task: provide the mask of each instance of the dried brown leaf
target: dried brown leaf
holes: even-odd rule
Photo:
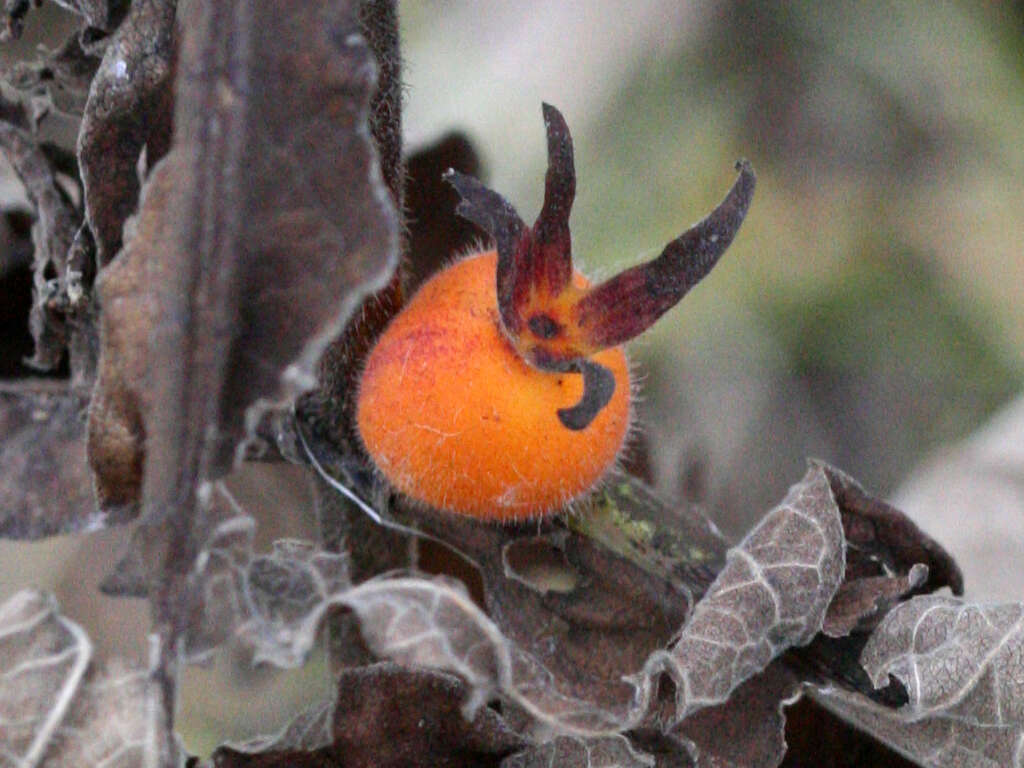
[[[92,655],[92,645],[82,628],[61,615],[53,598],[37,591],[27,590],[17,593],[0,606],[0,746],[0,766],[18,768],[38,765],[50,747],[56,731],[65,719],[82,683]]]
[[[359,617],[364,636],[376,653],[407,666],[426,666],[455,673],[469,685],[471,693],[465,709],[471,714],[500,691],[537,720],[557,728],[560,732],[585,736],[615,733],[635,715],[631,711],[633,696],[624,696],[613,705],[577,698],[558,689],[560,682],[533,657],[514,647],[458,583],[418,578],[377,579],[361,584],[338,596],[338,601],[351,608]]]
[[[837,688],[812,691],[815,700],[830,711],[868,733],[895,751],[925,768],[1020,768],[1024,763],[1024,737],[1019,726],[988,727],[942,717],[930,717],[913,721],[858,694]]]
[[[235,1],[189,6],[176,100],[175,147],[150,177],[135,233],[124,254],[101,273],[100,285],[104,309],[104,353],[90,428],[90,455],[102,501],[138,505],[143,473],[151,506],[156,519],[189,504],[197,482],[225,472],[245,431],[247,410],[260,399],[282,399],[311,384],[314,362],[365,292],[389,275],[396,254],[396,213],[381,190],[365,125],[374,69],[348,4],[340,0],[297,6]],[[202,532],[181,553],[197,550]],[[143,441],[152,459],[143,469]]]
[[[93,648],[85,632],[74,622],[61,615],[52,596],[25,589],[0,606],[0,765],[4,768],[31,768],[44,765],[48,768],[76,768],[87,764],[123,768],[157,764],[171,764],[168,749],[174,749],[170,736],[158,729],[156,690],[146,672],[116,662],[102,671],[89,666]]]
[[[459,200],[458,195],[451,186],[443,181],[442,176],[449,168],[477,178],[481,176],[481,161],[470,141],[462,133],[450,133],[435,142],[412,153],[406,161],[407,177],[405,195],[409,234],[406,265],[404,272],[407,290],[411,292],[435,272],[450,262],[457,254],[466,252],[472,244],[488,239],[486,233],[464,218],[455,215],[455,208]]]
[[[812,462],[823,470],[828,478],[842,516],[844,534],[848,543],[847,566],[847,579],[881,575],[906,574],[918,563],[927,567],[927,579],[916,587],[919,593],[934,591],[947,586],[956,594],[963,593],[963,577],[955,561],[944,548],[925,533],[904,514],[888,503],[870,495],[852,478],[842,471],[821,462]]]
[[[432,768],[436,766],[498,766],[501,759],[525,745],[524,739],[508,726],[499,714],[488,708],[480,708],[470,719],[463,716],[463,706],[468,690],[458,678],[437,671],[405,668],[388,663],[344,670],[339,678],[329,746],[301,747],[294,745],[263,750],[235,747],[221,747],[212,756],[214,764],[221,767],[270,768],[274,766],[344,766],[348,768]]]
[[[316,550],[310,543],[290,540],[275,542],[272,552],[253,558],[242,575],[243,597],[242,616],[249,619],[240,631],[256,648],[255,661],[271,661],[280,666],[290,667],[303,663],[315,641],[320,614],[348,585],[347,555]],[[287,645],[281,644],[280,638],[289,637]]]
[[[586,736],[638,726],[650,708],[662,671],[676,682],[677,705],[667,718],[682,721],[703,707],[727,702],[735,688],[786,651],[787,675],[802,674],[870,690],[870,684],[855,664],[864,636],[851,640],[850,650],[813,647],[796,650],[819,636],[829,605],[847,606],[857,618],[876,610],[887,594],[894,599],[921,578],[921,569],[911,569],[911,577],[849,586],[845,602],[834,603],[843,573],[844,543],[839,511],[823,468],[813,464],[804,479],[730,555],[715,582],[698,602],[717,565],[720,541],[709,539],[706,561],[697,556],[699,533],[680,549],[657,539],[666,533],[650,521],[629,518],[629,512],[643,510],[642,484],[626,479],[606,490],[608,510],[596,503],[573,521],[587,537],[553,524],[517,529],[406,511],[396,519],[448,542],[480,568],[488,616],[456,585],[419,579],[376,579],[332,599],[355,610],[372,650],[405,663],[435,666],[455,672],[472,684],[480,702],[500,694],[557,730]],[[760,745],[779,756],[780,718],[777,725]],[[782,696],[759,691],[776,714]],[[681,623],[680,639],[666,650],[660,650]],[[750,733],[741,716],[734,726]]]
[[[909,695],[909,704],[899,712],[908,720],[939,716],[983,727],[1015,727],[1024,734],[1024,604],[1014,603],[988,605],[969,603],[953,597],[930,595],[916,598],[893,608],[870,637],[860,661],[876,686],[884,684],[892,674],[903,683]]]
[[[870,619],[882,614],[900,600],[926,582],[928,570],[923,564],[914,564],[905,575],[868,577],[843,582],[829,606],[822,630],[829,637],[840,637],[850,634],[865,618]]]
[[[910,701],[898,710],[886,709],[860,696],[840,689],[817,691],[814,698],[821,704],[923,766],[1020,767],[1024,762],[1024,692],[1020,660],[1024,657],[1024,606],[1018,603],[981,605],[946,596],[931,595],[917,597],[892,609],[881,621],[866,644],[860,662],[877,687],[894,677],[902,683]]]
[[[446,542],[479,569],[485,607],[502,634],[521,657],[523,686],[536,688],[531,678],[547,680],[556,694],[540,706],[557,720],[560,707],[574,713],[583,701],[607,718],[631,719],[635,685],[627,678],[642,668],[649,655],[665,646],[718,569],[725,545],[699,512],[669,508],[638,480],[617,474],[568,520],[569,530],[557,523],[499,527],[476,521],[431,515],[407,516],[403,520]]]
[[[63,382],[23,383],[0,384],[0,432],[4,437],[0,447],[0,537],[20,539],[36,539],[48,536],[93,530],[121,521],[96,511],[85,453],[84,401],[71,393]]]
[[[137,209],[139,181],[136,169],[142,147],[147,146],[147,160],[151,166],[167,151],[171,125],[175,9],[175,0],[141,0],[131,4],[131,9],[109,42],[92,80],[78,136],[78,156],[84,195],[85,220],[95,238],[97,263],[103,267],[120,251],[124,222]],[[73,3],[86,15],[107,16],[106,0]]]
[[[144,190],[140,213],[134,224],[134,235],[122,255],[100,272],[95,289],[103,305],[100,321],[101,350],[96,384],[90,404],[88,427],[88,459],[93,473],[99,509],[128,518],[137,514],[141,500],[146,430],[143,416],[152,406],[150,387],[146,386],[151,362],[150,336],[160,317],[160,305],[154,300],[153,293],[173,268],[175,261],[185,259],[173,238],[168,212],[177,201],[174,174],[158,168]],[[148,258],[149,243],[161,243],[161,258]]]
[[[668,650],[652,654],[644,671],[649,680],[664,670],[676,685],[676,719],[680,721],[699,708],[724,702],[739,684],[764,669],[772,659],[791,647],[808,644],[821,629],[827,609],[843,578],[844,544],[839,512],[823,469],[812,465],[801,482],[793,486],[780,505],[768,513],[738,546],[729,550],[726,563],[701,601],[694,608],[677,641]]]
[[[925,565],[909,565],[905,573],[880,578],[863,566],[841,589],[845,550],[841,514],[854,517],[860,509],[839,509],[825,468],[813,463],[804,479],[728,557],[714,584],[706,587],[719,564],[720,540],[708,537],[705,560],[686,547],[657,541],[667,530],[684,529],[689,518],[643,518],[658,506],[643,503],[642,484],[628,479],[610,482],[604,508],[599,498],[566,528],[550,523],[516,529],[392,508],[396,520],[447,542],[480,568],[487,616],[458,585],[414,579],[375,579],[334,598],[355,610],[371,649],[403,663],[439,667],[459,674],[472,685],[477,704],[499,695],[554,731],[589,738],[638,726],[633,742],[670,765],[689,759],[683,738],[704,765],[777,765],[784,753],[782,707],[802,679],[822,680],[870,692],[871,684],[855,661],[867,635],[832,640],[819,634],[830,611],[837,630],[876,616],[924,581]],[[677,642],[664,651],[635,651],[653,640],[666,644],[672,631],[673,600],[678,616],[687,617]],[[881,550],[889,562],[903,564],[917,537],[906,537],[902,549],[889,538]],[[663,670],[676,682],[676,708],[664,703],[657,684]],[[653,738],[652,723],[679,721],[674,737]],[[876,699],[896,707],[905,700],[901,687],[879,692]],[[892,509],[886,523],[898,529],[901,516]],[[761,670],[783,652],[786,659]],[[689,544],[704,540],[698,529]],[[634,566],[652,579],[630,572]]]
[[[843,541],[840,518],[825,471],[813,464],[807,475],[739,546],[730,552],[719,577],[693,607],[676,643],[637,660],[627,648],[630,640],[643,637],[644,625],[634,612],[649,613],[646,626],[666,643],[672,624],[660,628],[672,590],[653,598],[631,568],[645,561],[648,575],[658,574],[662,584],[684,574],[691,590],[674,593],[678,608],[685,612],[704,588],[692,552],[680,571],[652,544],[654,527],[625,517],[628,501],[643,487],[632,481],[618,493],[603,524],[600,505],[593,507],[588,530],[600,538],[588,539],[558,526],[531,526],[529,531],[407,512],[402,520],[459,543],[460,549],[481,568],[488,616],[459,583],[410,576],[377,578],[348,589],[339,583],[335,592],[300,589],[315,599],[294,601],[297,610],[255,634],[265,657],[279,663],[298,663],[314,642],[316,628],[331,605],[346,605],[357,615],[366,641],[375,653],[408,666],[438,668],[457,674],[468,685],[467,711],[475,714],[484,702],[499,696],[542,726],[585,741],[635,728],[634,744],[671,764],[693,756],[699,766],[777,765],[783,754],[781,706],[794,695],[802,666],[791,660],[761,668],[781,652],[813,654],[827,678],[858,686],[839,657],[810,648],[791,649],[818,636],[829,606],[833,606],[842,574]],[[919,567],[903,580],[849,582],[851,615],[871,614],[881,597],[896,599],[923,576]],[[558,656],[571,657],[589,650],[593,657],[622,657],[613,661],[581,661],[575,674],[558,665]],[[674,708],[661,701],[657,677],[665,670],[676,684],[677,700]],[[609,671],[625,666],[623,657],[643,671],[613,687]],[[738,616],[745,619],[747,648],[719,630],[740,624]],[[669,735],[652,738],[661,719],[678,722]],[[713,653],[726,653],[729,663],[721,666],[702,651],[702,638]],[[614,584],[632,605],[624,605],[609,594]]]
[[[466,685],[457,678],[436,671],[407,669],[388,663],[344,671],[338,679],[338,697],[334,720],[334,753],[350,768],[429,767],[441,764],[455,766],[497,765],[501,758],[521,747],[524,742],[495,711],[483,706],[467,718],[462,710],[470,693]]]
[[[171,747],[172,740],[157,730],[161,720],[153,716],[160,705],[157,691],[146,671],[115,662],[98,672],[92,672],[74,702],[68,716],[56,732],[44,764],[49,768],[77,768],[84,765],[124,768],[158,764],[165,765],[178,764],[177,750]],[[168,757],[168,749],[174,749],[174,757]]]
[[[782,768],[805,768],[810,765],[825,768],[912,768],[916,765],[874,738],[823,707],[815,701],[813,695],[805,695],[785,709],[787,753],[781,764]]]
[[[529,748],[506,759],[501,763],[501,768],[548,768],[555,765],[561,768],[649,768],[655,766],[655,758],[638,752],[624,736],[609,736],[586,738],[567,736],[558,736],[551,740]]]
[[[200,662],[221,644],[238,634],[255,650],[255,662],[268,661],[282,667],[295,667],[304,662],[316,639],[318,617],[330,600],[349,586],[348,554],[319,551],[309,541],[277,540],[268,553],[255,553],[252,546],[256,522],[242,510],[223,484],[217,481],[204,496],[203,514],[210,531],[186,579],[183,600],[188,617],[183,639],[186,659]],[[145,579],[164,541],[158,538],[150,545],[145,534],[137,534],[121,563],[103,585],[103,590],[114,595],[144,596]]]
[[[726,702],[700,710],[674,728],[671,732],[687,740],[691,746],[698,768],[773,768],[779,764],[786,752],[784,733],[785,728],[784,703],[796,696],[799,686],[795,676],[780,664],[771,664],[764,671],[738,686]]]
[[[354,425],[354,407],[358,378],[365,358],[379,334],[402,305],[404,298],[400,271],[395,270],[388,282],[377,285],[352,312],[352,320],[324,351],[319,363],[317,374],[319,387],[296,403],[297,410],[311,414],[319,432],[336,445],[348,449],[359,444]],[[404,212],[405,172],[402,156],[402,85],[397,0],[361,0],[358,4],[358,32],[366,41],[377,69],[377,77],[369,105],[368,126],[373,145],[377,152],[380,177],[396,211]]]
[[[215,483],[208,503],[212,508],[205,513],[211,531],[188,576],[185,600],[189,602],[191,615],[188,622],[188,632],[184,638],[186,654],[190,660],[201,660],[232,636],[238,627],[248,616],[244,579],[253,558],[252,544],[256,526],[255,521],[240,509],[221,483]],[[144,564],[135,564],[134,569],[124,565],[115,572],[124,578],[137,571],[136,579],[141,583],[145,576]]]
[[[35,352],[27,364],[42,370],[53,370],[63,360],[68,341],[68,330],[65,320],[69,283],[77,278],[67,273],[67,255],[81,218],[57,180],[54,165],[33,134],[31,122],[23,107],[0,97],[0,145],[24,186],[27,196],[35,211],[37,221],[32,227],[34,287],[34,299],[29,321],[35,344]]]
[[[683,621],[695,599],[694,589],[675,578],[665,582],[665,573],[650,573],[576,533],[555,531],[539,538],[522,535],[496,549],[503,556],[499,568],[491,552],[470,552],[481,563],[487,609],[505,637],[556,681],[553,685],[567,697],[581,699],[628,717],[628,703],[636,694],[628,677],[642,667],[648,655],[662,648]]]
[[[919,529],[897,509],[865,492],[854,480],[835,468],[821,462],[811,462],[825,472],[837,501],[845,532],[853,538],[847,541],[845,578],[829,607],[821,634],[804,650],[787,654],[787,663],[807,679],[819,684],[831,682],[858,691],[878,703],[895,708],[907,703],[906,691],[895,679],[876,691],[860,664],[859,659],[870,632],[892,606],[916,594],[943,586],[959,587],[959,572],[951,556]],[[928,578],[932,567],[941,575],[937,578]]]

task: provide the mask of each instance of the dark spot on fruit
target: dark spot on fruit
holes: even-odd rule
[[[533,334],[542,339],[552,339],[561,333],[561,327],[556,321],[546,314],[539,313],[530,317],[528,321],[528,326]]]

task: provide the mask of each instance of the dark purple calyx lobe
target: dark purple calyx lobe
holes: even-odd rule
[[[558,411],[562,423],[569,429],[585,429],[612,397],[615,385],[611,371],[588,358],[599,350],[619,345],[643,332],[709,273],[733,240],[748,211],[755,188],[755,175],[748,161],[737,162],[738,178],[722,202],[705,218],[668,244],[657,258],[627,270],[594,287],[582,288],[573,281],[569,217],[576,190],[572,140],[566,121],[557,109],[544,103],[543,112],[547,135],[548,165],[543,206],[533,226],[527,227],[510,203],[472,177],[451,170],[444,176],[462,197],[456,212],[484,229],[494,238],[498,255],[496,297],[503,330],[524,359],[542,371],[579,372],[584,378],[584,394],[575,407]]]

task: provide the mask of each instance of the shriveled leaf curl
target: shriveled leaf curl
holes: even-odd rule
[[[1024,764],[1024,738],[1018,726],[989,727],[975,725],[942,716],[929,717],[919,720],[909,720],[893,710],[877,704],[863,697],[840,688],[811,691],[815,700],[830,711],[861,729],[918,765],[928,768],[1021,768]]]
[[[32,228],[33,253],[33,302],[29,324],[35,344],[34,355],[25,362],[35,368],[47,371],[56,368],[64,357],[69,333],[65,316],[67,310],[69,281],[77,279],[68,273],[68,252],[81,218],[64,187],[57,181],[57,170],[34,131],[32,121],[23,105],[11,102],[0,95],[0,147],[24,186],[26,194],[35,211],[35,222]]]
[[[72,768],[85,765],[101,765],[111,768],[177,764],[177,756],[166,751],[173,742],[168,734],[159,731],[157,690],[145,671],[115,662],[100,670],[91,665],[92,646],[83,629],[60,613],[52,596],[25,589],[0,606],[0,768],[30,768],[43,765],[54,768]]]
[[[922,765],[931,767],[968,766],[1024,766],[1024,603],[985,604],[970,603],[955,597],[927,594],[896,606],[882,619],[865,646],[860,660],[874,685],[883,686],[893,677],[905,687],[909,702],[896,712],[835,689],[816,692],[816,700]]]
[[[808,642],[820,629],[828,605],[841,579],[843,544],[838,512],[822,470],[813,467],[805,478],[730,555],[725,568],[683,626],[678,640],[666,651],[656,651],[617,699],[584,699],[533,655],[509,640],[494,621],[475,604],[460,583],[414,577],[380,578],[337,592],[291,626],[249,624],[249,634],[259,642],[261,656],[282,663],[295,663],[310,649],[317,625],[330,604],[346,605],[358,615],[365,638],[379,655],[405,664],[438,668],[456,673],[470,684],[472,695],[466,707],[470,713],[495,695],[505,695],[536,719],[564,733],[588,736],[615,733],[638,725],[650,709],[658,676],[665,671],[677,686],[676,721],[702,707],[724,702],[733,689],[791,646]]]
[[[100,485],[125,486],[116,473],[124,466],[141,466],[146,446],[161,466],[174,464],[183,442],[211,442],[200,474],[219,475],[227,469],[237,443],[245,435],[246,410],[261,398],[277,399],[311,385],[316,358],[364,293],[391,273],[397,245],[395,214],[371,169],[374,157],[365,126],[374,73],[372,61],[343,2],[323,2],[300,12],[287,2],[277,12],[263,4],[253,18],[289,18],[288,25],[251,25],[247,2],[239,2],[198,5],[183,46],[181,66],[189,75],[178,84],[175,148],[150,181],[134,236],[111,276],[101,275],[104,329],[98,399],[105,405],[93,419],[91,457]],[[134,481],[114,495],[114,503],[138,503],[140,488]],[[232,71],[222,73],[220,49],[231,50]],[[126,357],[142,359],[125,373],[119,361]],[[107,452],[126,456],[110,463],[115,472],[105,470]],[[235,38],[259,34],[244,47]],[[210,130],[209,120],[216,120],[223,130]],[[110,442],[106,436],[125,435],[125,440]],[[161,405],[150,413],[150,400]],[[194,424],[193,435],[181,425]]]
[[[345,556],[327,554],[299,542],[279,542],[267,556],[251,551],[252,524],[218,485],[210,500],[222,515],[188,582],[197,600],[187,646],[193,653],[216,646],[236,627],[261,659],[284,667],[301,664],[314,646],[325,616],[333,606],[346,606],[357,618],[364,640],[378,658],[389,658],[406,667],[444,670],[464,680],[463,712],[472,719],[491,700],[502,699],[536,727],[588,743],[628,731],[636,749],[670,753],[704,766],[737,763],[770,766],[784,754],[782,703],[792,699],[804,680],[825,681],[870,692],[870,682],[855,663],[866,636],[865,623],[877,622],[878,610],[922,584],[924,566],[911,566],[904,575],[877,576],[866,560],[854,559],[858,576],[844,581],[844,524],[856,527],[856,505],[838,506],[830,468],[813,463],[803,479],[728,556],[705,588],[699,558],[654,541],[653,527],[595,507],[589,511],[590,540],[558,526],[525,531],[445,518],[426,534],[434,538],[446,532],[480,568],[484,583],[486,611],[459,582],[415,573],[384,575],[352,586]],[[665,598],[681,602],[679,624],[661,629],[663,648],[631,656],[619,648],[652,641],[638,629],[649,624]],[[639,590],[633,599],[646,606],[643,618],[606,594],[597,573],[619,569],[621,589]],[[631,659],[636,666],[623,668],[621,660],[591,666],[592,680],[557,663],[559,657],[586,653]],[[692,591],[669,589],[654,600],[648,592],[657,591],[655,573],[668,582],[684,577]],[[821,643],[828,616],[856,634]],[[640,501],[640,485],[615,490],[616,504]],[[657,694],[666,678],[675,686],[675,702]],[[877,700],[899,704],[902,687]],[[895,562],[902,562],[901,550],[879,546]],[[885,519],[895,526],[899,514],[891,510]],[[425,516],[406,520],[411,524],[440,518]]]
[[[812,466],[802,481],[791,488],[783,502],[771,512],[728,554],[726,565],[692,613],[678,640],[668,651],[653,654],[645,671],[648,680],[664,670],[677,685],[675,719],[681,720],[702,707],[724,702],[739,684],[764,669],[771,660],[790,647],[808,644],[821,629],[828,607],[842,580],[844,565],[844,542],[840,517],[828,480],[820,467]]]
[[[1024,735],[1024,603],[1010,603],[989,605],[970,603],[953,597],[930,595],[916,598],[895,608],[883,619],[865,647],[861,661],[875,685],[885,684],[890,674],[896,677],[907,687],[910,702],[900,713],[912,721],[938,715],[982,727],[1017,727]]]
[[[116,29],[91,80],[78,137],[78,156],[83,185],[83,199],[85,219],[95,241],[97,262],[101,266],[108,264],[121,249],[124,223],[137,209],[140,185],[136,170],[142,149],[146,148],[147,167],[151,168],[166,154],[170,142],[173,95],[173,63],[175,51],[175,15],[177,4],[174,0],[142,0],[131,4],[128,14]]]
[[[0,758],[0,766],[37,765],[47,752],[56,731],[65,718],[83,680],[92,655],[92,645],[82,628],[59,614],[55,600],[43,593],[27,590],[16,594],[0,607],[0,744],[4,745]]]

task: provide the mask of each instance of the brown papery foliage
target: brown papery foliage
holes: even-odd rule
[[[288,668],[304,664],[325,632],[334,695],[275,734],[218,748],[208,766],[706,766],[849,765],[857,753],[929,765],[1013,766],[1022,737],[1021,605],[984,606],[961,601],[962,579],[953,558],[901,513],[831,466],[815,461],[742,540],[731,547],[698,509],[665,502],[636,476],[618,470],[569,511],[528,523],[498,526],[407,503],[373,472],[352,427],[353,386],[364,356],[407,292],[482,233],[454,215],[456,196],[439,178],[454,165],[464,186],[482,169],[475,148],[457,132],[402,161],[400,56],[396,6],[385,0],[181,0],[61,2],[81,18],[81,29],[58,48],[5,74],[20,100],[0,102],[0,141],[33,206],[32,364],[52,376],[0,381],[0,536],[33,540],[134,522],[126,547],[103,583],[108,593],[149,599],[153,641],[149,669],[94,663],[89,635],[44,593],[24,590],[0,607],[0,765],[197,765],[181,751],[173,720],[182,665],[210,657],[228,642],[245,642],[255,661]],[[255,459],[301,463],[316,483],[319,541],[280,540],[266,552],[254,549],[255,524],[221,480],[240,462]],[[786,738],[786,708],[803,696],[793,728],[842,733],[845,754],[811,755],[813,739]],[[81,118],[75,154],[53,147],[39,133],[50,111]],[[30,3],[8,2],[7,28],[12,35],[31,22]],[[753,194],[753,175],[742,166],[742,202],[722,215],[743,218]],[[652,304],[636,324],[664,311]],[[685,251],[670,243],[669,265]]]

